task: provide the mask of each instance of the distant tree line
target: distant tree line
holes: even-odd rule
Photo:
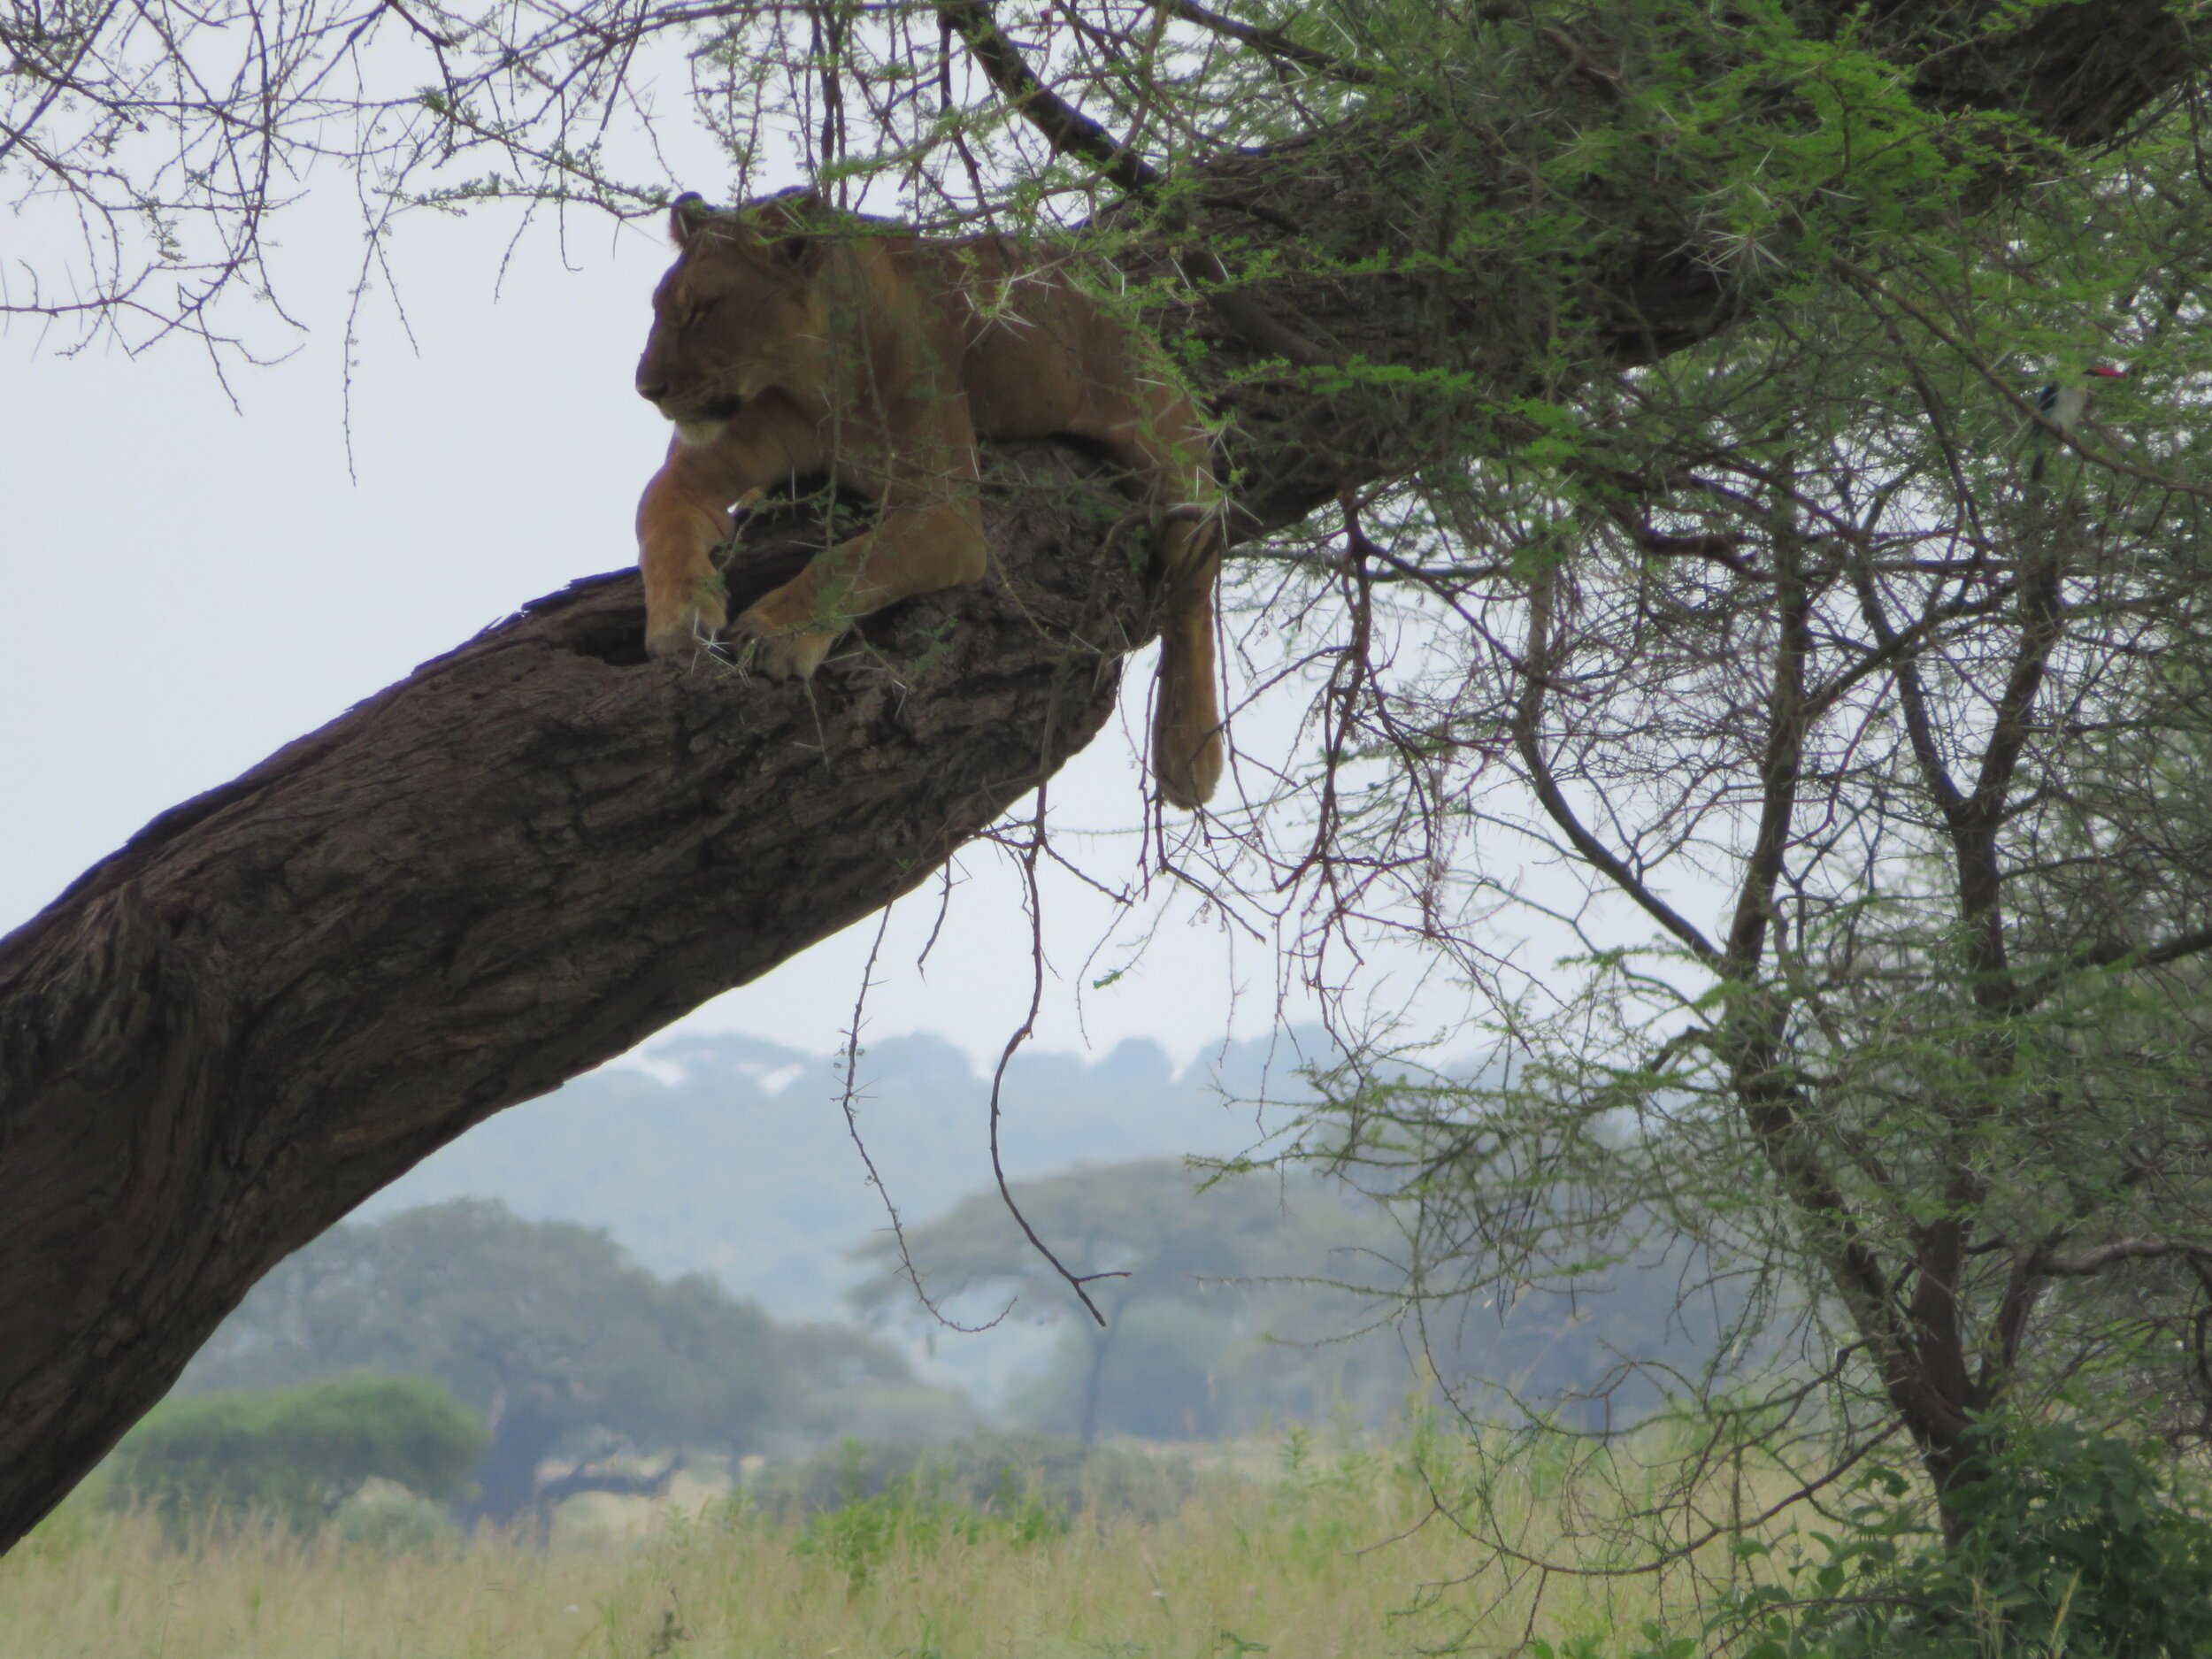
[[[846,1326],[780,1325],[702,1274],[666,1281],[630,1263],[607,1234],[566,1223],[520,1221],[495,1202],[465,1200],[401,1213],[373,1225],[342,1225],[287,1261],[258,1286],[188,1370],[180,1393],[274,1389],[356,1372],[433,1379],[488,1431],[460,1517],[512,1523],[575,1491],[634,1476],[546,1473],[550,1460],[587,1465],[617,1452],[650,1455],[681,1448],[733,1455],[814,1444],[841,1431],[892,1438],[941,1438],[968,1425],[972,1412],[959,1394],[918,1382],[907,1360],[890,1345]]]
[[[1064,1334],[1048,1371],[1013,1391],[1007,1414],[1019,1425],[1093,1440],[1113,1433],[1156,1440],[1207,1440],[1339,1417],[1379,1425],[1413,1403],[1465,1394],[1471,1379],[1485,1379],[1485,1412],[1539,1415],[1594,1428],[1657,1404],[1672,1367],[1702,1363],[1737,1301],[1724,1287],[1705,1309],[1678,1307],[1679,1263],[1666,1244],[1593,1259],[1569,1282],[1407,1320],[1401,1317],[1411,1246],[1399,1213],[1334,1182],[1252,1171],[1202,1178],[1177,1159],[1145,1159],[1013,1184],[1015,1202],[1081,1276],[1105,1320],[1090,1319],[1054,1268],[1030,1246],[995,1192],[975,1193],[941,1218],[907,1230],[905,1257],[895,1239],[880,1235],[856,1252],[873,1270],[853,1295],[863,1311],[928,1323],[908,1275],[910,1263],[927,1295],[962,1321],[1000,1316],[1058,1324]]]
[[[850,1325],[779,1323],[702,1273],[665,1280],[633,1263],[605,1233],[568,1223],[523,1221],[489,1200],[457,1200],[334,1229],[262,1282],[191,1365],[174,1396],[127,1440],[111,1471],[110,1493],[184,1517],[196,1507],[254,1508],[293,1525],[326,1521],[373,1476],[450,1504],[461,1523],[546,1524],[559,1501],[581,1491],[657,1492],[687,1452],[802,1460],[835,1440],[911,1448],[959,1436],[978,1420],[964,1395],[921,1382],[899,1348]],[[1106,1323],[1094,1325],[992,1190],[905,1233],[909,1256],[932,1304],[968,1322],[1002,1315],[1062,1327],[1050,1360],[1004,1402],[1007,1425],[1089,1445],[1105,1435],[1170,1441],[1219,1439],[1303,1421],[1386,1425],[1409,1405],[1445,1399],[1470,1376],[1507,1379],[1491,1404],[1599,1427],[1626,1397],[1654,1403],[1656,1384],[1623,1389],[1619,1356],[1668,1354],[1694,1367],[1716,1339],[1720,1322],[1682,1318],[1668,1260],[1631,1258],[1594,1264],[1572,1290],[1469,1310],[1449,1328],[1394,1320],[1408,1240],[1394,1210],[1311,1177],[1202,1171],[1154,1157],[1015,1184],[1014,1197],[1091,1283]],[[895,1239],[883,1234],[853,1252],[871,1271],[851,1298],[863,1314],[908,1330],[932,1328]]]

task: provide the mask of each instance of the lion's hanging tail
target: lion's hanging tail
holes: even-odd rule
[[[1186,533],[1172,539],[1161,592],[1163,652],[1156,695],[1153,741],[1154,769],[1163,797],[1172,806],[1193,810],[1210,798],[1224,770],[1224,748],[1217,694],[1213,598],[1219,565],[1220,527],[1210,518],[1194,526],[1179,526]]]

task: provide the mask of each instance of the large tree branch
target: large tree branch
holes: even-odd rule
[[[1555,645],[1556,572],[1548,572],[1532,582],[1528,603],[1529,633],[1522,689],[1516,703],[1511,733],[1531,789],[1577,855],[1686,947],[1699,963],[1717,974],[1727,972],[1729,961],[1691,920],[1666,902],[1624,858],[1609,849],[1583,824],[1560,787],[1545,752],[1544,714],[1546,691],[1555,674],[1560,659]]]
[[[1002,563],[992,580],[887,617],[804,687],[649,662],[634,576],[594,577],[534,604],[222,787],[162,815],[0,947],[0,1523],[12,1541],[165,1390],[185,1361],[261,1273],[442,1144],[503,1107],[546,1092],[907,891],[1097,732],[1114,704],[1119,656],[1147,617],[1129,562],[1097,557],[1094,522],[1066,512],[1068,488],[1095,488],[1080,465],[1048,450],[1020,453],[1030,483],[994,488],[987,516]],[[791,564],[774,549],[732,581],[741,603]]]
[[[1777,488],[1772,534],[1775,603],[1775,641],[1768,696],[1768,732],[1761,763],[1760,816],[1727,938],[1725,959],[1727,977],[1740,983],[1753,980],[1776,912],[1775,892],[1782,876],[1798,800],[1807,729],[1806,665],[1812,654],[1811,625],[1813,591],[1805,576],[1803,541],[1788,491]]]
[[[991,503],[995,578],[881,618],[808,690],[645,662],[632,579],[598,578],[539,603],[219,789],[165,814],[0,946],[0,1547],[20,1536],[168,1386],[188,1357],[263,1271],[420,1158],[504,1106],[540,1094],[907,890],[1099,729],[1114,700],[1118,657],[1148,626],[1134,579],[1045,493],[997,491]],[[1594,373],[1708,339],[1759,299],[1699,257],[1686,201],[1656,186],[1615,207],[1628,221],[1541,293],[1509,261],[1437,273],[1453,224],[1406,214],[1411,167],[1451,167],[1450,211],[1506,214],[1535,186],[1524,155],[1486,157],[1434,107],[1397,109],[1380,94],[1345,130],[1194,165],[1173,227],[1133,219],[1124,264],[1175,285],[1184,248],[1238,249],[1225,278],[1327,360],[1419,370],[1394,384],[1320,385],[1203,304],[1160,313],[1162,330],[1208,346],[1203,387],[1229,417],[1243,530],[1286,523],[1349,488],[1465,454],[1469,392],[1484,409],[1563,380],[1555,318],[1580,319],[1573,373]],[[2099,142],[2197,70],[2196,47],[2156,0],[2036,9],[2019,27],[1989,0],[1957,7],[1876,6],[1932,105],[2018,111],[2065,142]],[[1522,146],[1618,119],[1617,98],[1578,80],[1515,128]],[[1067,458],[1027,453],[1030,473],[1063,483],[1080,474]]]

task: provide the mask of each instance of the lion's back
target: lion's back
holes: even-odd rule
[[[1125,389],[1132,373],[1126,330],[1118,319],[1067,280],[1051,252],[995,234],[923,245],[918,250],[931,266],[915,287],[934,321],[957,334],[961,380],[978,435],[1001,439],[1043,438],[1065,430],[1083,414],[1085,386],[1104,382]]]

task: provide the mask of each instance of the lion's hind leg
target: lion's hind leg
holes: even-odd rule
[[[1163,649],[1153,724],[1153,765],[1162,795],[1178,808],[1195,809],[1210,798],[1224,770],[1225,754],[1217,687],[1214,602],[1222,543],[1218,490],[1208,456],[1208,438],[1193,406],[1171,383],[1139,374],[1119,386],[1094,385],[1086,390],[1082,417],[1069,434],[1093,443],[1127,471],[1147,504],[1160,519],[1153,576]]]

